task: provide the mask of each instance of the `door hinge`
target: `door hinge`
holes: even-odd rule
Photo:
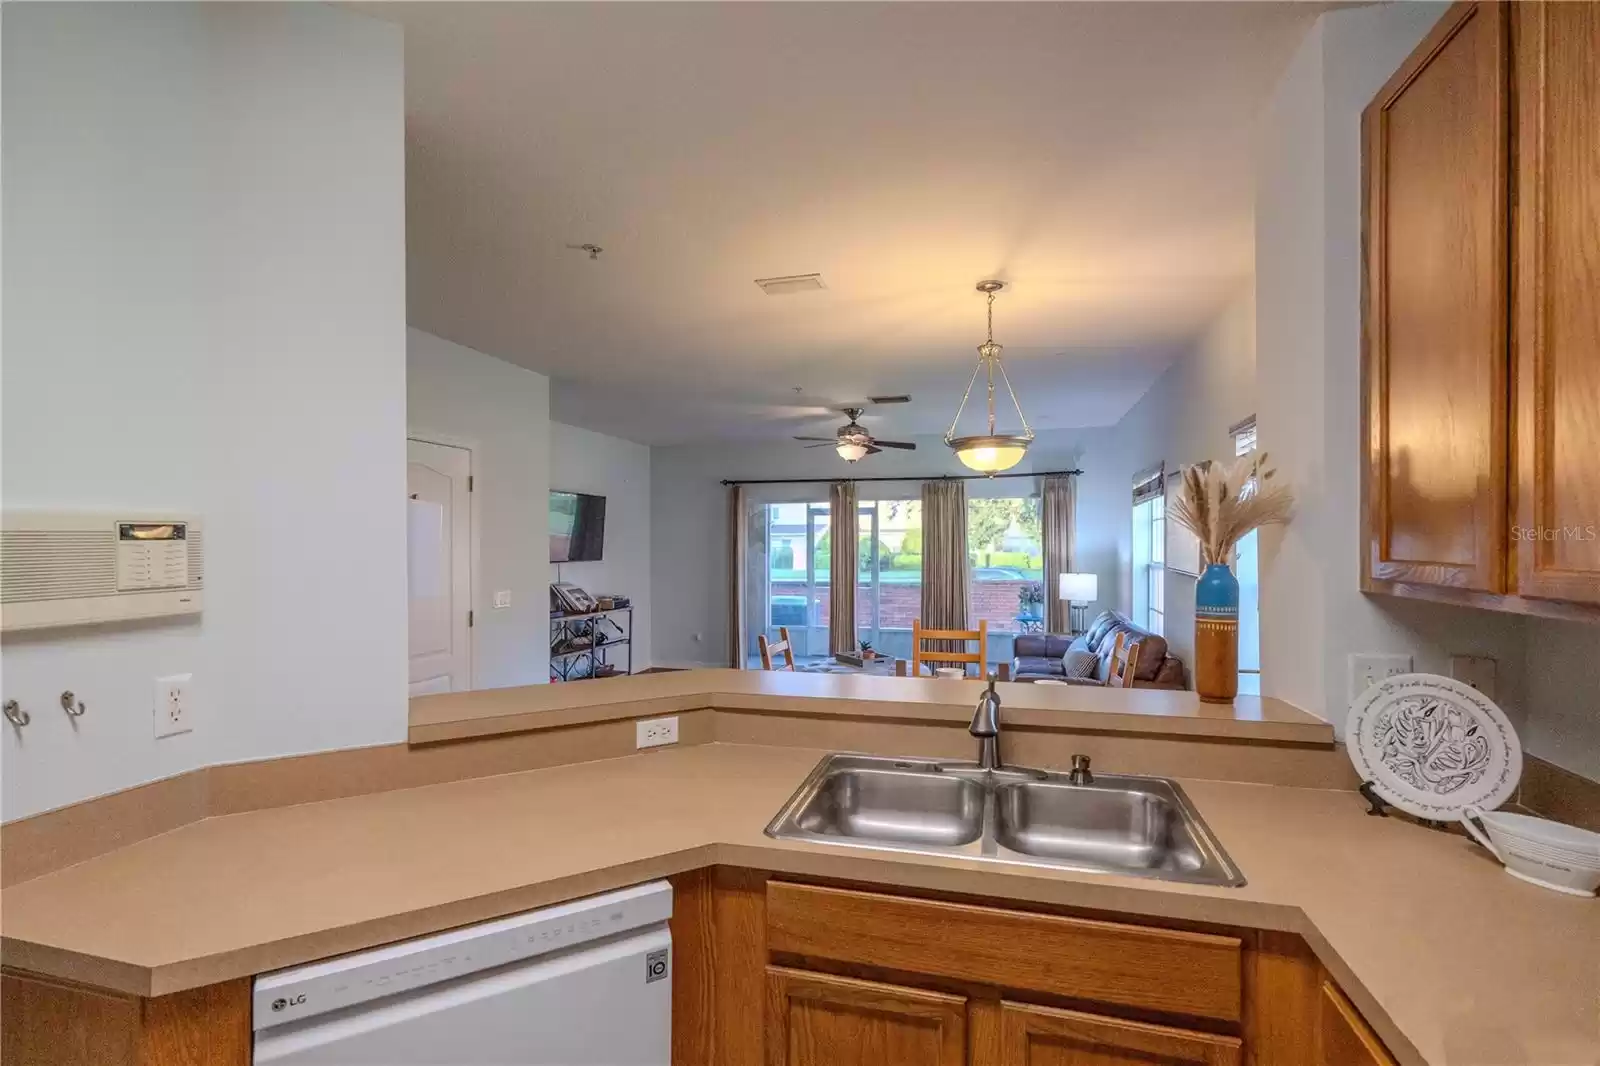
[[[473,627],[475,623],[474,618],[474,611],[469,610],[468,617],[468,622],[469,628]]]
[[[469,475],[467,481],[468,479],[468,491],[470,492],[474,491],[474,482],[475,480],[473,475]]]

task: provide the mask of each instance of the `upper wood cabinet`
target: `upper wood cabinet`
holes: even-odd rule
[[[1600,115],[1600,10],[1587,3],[1509,4],[1456,3],[1377,95],[1364,113],[1363,589],[1526,613],[1600,620],[1600,468],[1592,460],[1600,441]]]
[[[1374,579],[1493,592],[1504,591],[1508,423],[1507,268],[1508,99],[1506,85],[1509,50],[1506,13],[1500,5],[1475,3],[1455,6],[1387,84],[1364,114],[1367,229],[1367,357],[1369,572]]]
[[[1516,514],[1514,531],[1515,590],[1524,596],[1600,604],[1600,391],[1600,6],[1592,3],[1539,3],[1516,5],[1516,132],[1515,274]]]

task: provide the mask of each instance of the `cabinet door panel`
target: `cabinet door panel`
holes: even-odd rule
[[[1508,400],[1507,317],[1508,32],[1506,10],[1497,3],[1465,3],[1455,5],[1368,107],[1364,119],[1367,233],[1364,347],[1367,366],[1366,572],[1372,579],[1494,592],[1505,589]]]
[[[766,1066],[886,1066],[903,1063],[921,1066],[962,1066],[966,1061],[965,998],[879,983],[771,966],[767,968]]]
[[[1330,982],[1323,981],[1318,1026],[1318,1066],[1395,1066],[1395,1062],[1342,992]]]
[[[1517,513],[1513,536],[1517,591],[1523,596],[1600,604],[1600,374],[1600,58],[1600,6],[1587,3],[1542,3],[1517,6],[1518,142],[1516,342],[1517,386]]]
[[[1240,1039],[1071,1011],[1005,1002],[1002,1009],[1002,1066],[1237,1066],[1242,1060]]]

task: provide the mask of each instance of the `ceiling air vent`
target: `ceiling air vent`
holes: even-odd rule
[[[874,396],[868,396],[868,403],[875,405],[900,404],[911,402],[911,396],[906,394],[898,395]]]
[[[822,290],[827,288],[819,272],[800,275],[755,279],[755,283],[769,296],[785,295],[808,291]]]

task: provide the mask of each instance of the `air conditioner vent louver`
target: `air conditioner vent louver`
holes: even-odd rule
[[[755,283],[769,296],[784,295],[810,291],[823,290],[827,288],[819,272],[800,275],[755,279]]]
[[[911,402],[912,397],[908,394],[897,394],[899,395],[877,396],[868,396],[868,403],[875,405],[900,404]]]

